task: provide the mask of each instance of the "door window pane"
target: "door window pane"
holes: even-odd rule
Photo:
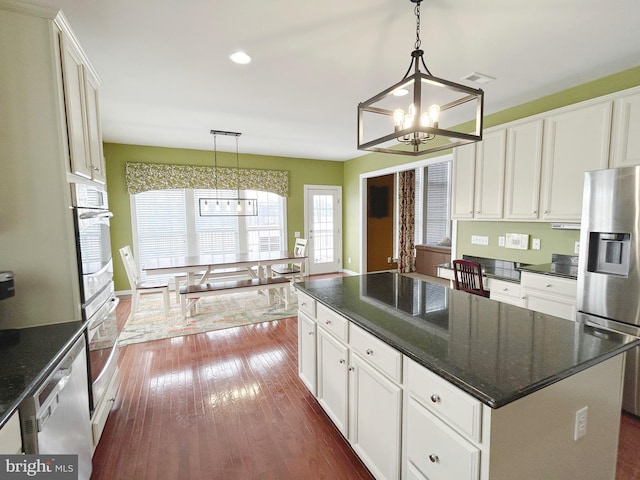
[[[313,223],[312,227],[314,246],[313,250],[314,254],[313,263],[334,262],[334,228],[333,205],[333,195],[314,195],[313,200]]]

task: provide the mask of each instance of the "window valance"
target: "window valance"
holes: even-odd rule
[[[289,171],[254,169],[241,169],[221,167],[170,165],[138,163],[126,163],[125,174],[126,183],[129,194],[135,194],[151,190],[176,189],[188,188],[195,189],[207,189],[234,190],[238,187],[242,190],[254,190],[270,192],[288,198]]]

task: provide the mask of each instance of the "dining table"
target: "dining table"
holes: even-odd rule
[[[153,258],[146,261],[142,269],[148,275],[171,275],[175,276],[186,275],[186,281],[187,287],[213,281],[217,278],[223,279],[230,276],[245,275],[250,278],[258,279],[272,278],[271,266],[289,263],[306,261],[307,255],[296,255],[294,251],[280,250],[279,251],[207,254]],[[270,303],[273,301],[271,293],[269,297]]]
[[[142,268],[147,275],[176,275],[185,274],[187,278],[187,285],[196,285],[210,278],[217,276],[223,277],[228,273],[235,270],[235,273],[246,270],[246,274],[252,278],[270,278],[272,273],[270,268],[274,265],[303,261],[308,257],[296,255],[293,251],[281,250],[280,251],[208,254],[155,258],[147,260]]]

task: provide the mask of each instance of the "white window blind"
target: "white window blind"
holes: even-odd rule
[[[437,244],[445,238],[451,236],[450,205],[450,168],[451,162],[443,162],[416,169],[415,208],[415,244]]]
[[[253,191],[240,192],[241,197],[258,199],[258,216],[199,216],[199,198],[220,198],[221,208],[226,208],[225,199],[237,197],[238,191],[232,190],[203,190],[181,189],[148,191],[132,195],[132,228],[134,232],[136,259],[140,267],[151,258],[191,255],[242,252],[277,251],[284,248],[286,235],[285,226],[285,199],[273,193]],[[142,279],[148,278],[142,271]],[[159,280],[163,276],[153,276]]]

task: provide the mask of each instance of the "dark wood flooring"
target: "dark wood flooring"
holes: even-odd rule
[[[371,479],[370,475],[297,376],[297,321],[296,317],[288,319],[122,347],[120,360],[121,386],[102,438],[93,457],[93,480],[117,480],[284,479]],[[640,419],[631,415],[622,415],[616,480],[640,480]],[[119,323],[123,324],[129,312],[131,301],[124,299],[118,308]]]

